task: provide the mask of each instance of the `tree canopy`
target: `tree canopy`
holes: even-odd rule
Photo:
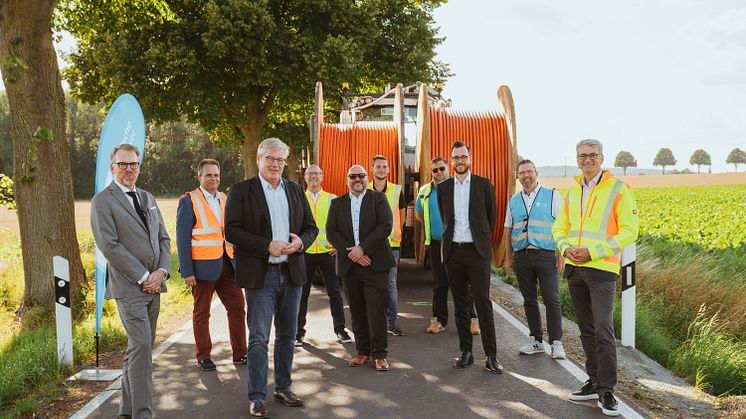
[[[614,167],[618,167],[622,168],[625,176],[627,168],[632,167],[637,167],[637,161],[631,153],[627,151],[620,151],[617,155],[615,159]]]
[[[734,164],[736,172],[738,171],[738,164],[746,164],[746,152],[739,148],[734,148],[728,155],[726,159],[726,163],[730,164]]]
[[[677,161],[674,156],[672,152],[669,148],[664,148],[660,149],[654,159],[653,164],[655,166],[662,166],[663,170],[663,174],[665,174],[665,166],[674,166]]]
[[[706,165],[711,166],[711,157],[709,153],[702,149],[697,149],[690,158],[689,163],[691,165],[696,165],[699,173],[700,173],[700,169],[701,165]]]
[[[315,81],[321,81],[328,87],[350,81],[352,90],[382,89],[387,82],[442,81],[449,75],[447,65],[434,60],[436,46],[442,42],[433,23],[432,9],[440,4],[441,0],[319,0],[255,1],[209,0],[205,1],[167,0],[138,4],[134,11],[122,13],[122,0],[111,0],[93,7],[83,0],[62,0],[59,24],[79,39],[78,49],[68,57],[72,65],[65,75],[74,93],[87,102],[103,100],[109,103],[125,91],[137,97],[148,121],[173,121],[183,115],[202,126],[216,141],[242,144],[244,171],[248,177],[256,172],[254,156],[269,117],[278,113],[275,106],[279,100],[285,108],[304,107],[304,120],[311,114]]]

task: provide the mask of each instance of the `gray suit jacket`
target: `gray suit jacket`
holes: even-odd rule
[[[91,205],[91,226],[96,244],[108,261],[106,299],[112,299],[144,295],[138,282],[146,272],[152,272],[160,268],[170,271],[170,240],[163,221],[161,213],[152,194],[136,188],[141,206],[146,215],[149,230],[141,221],[129,199],[113,181],[109,186],[95,195]],[[161,287],[161,292],[166,292],[165,280]]]

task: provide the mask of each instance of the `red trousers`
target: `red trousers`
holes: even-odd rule
[[[216,291],[227,312],[230,340],[233,354],[233,358],[240,358],[247,355],[247,341],[245,299],[243,292],[237,287],[235,279],[235,272],[229,260],[224,258],[220,277],[215,281],[196,280],[196,285],[192,287],[192,294],[194,298],[193,319],[193,327],[197,360],[210,359],[212,346],[209,327],[210,311],[213,293]]]

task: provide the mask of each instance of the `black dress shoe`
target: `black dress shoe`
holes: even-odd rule
[[[470,365],[474,362],[473,354],[468,351],[464,351],[459,359],[455,362],[454,367],[455,368],[460,369],[465,368]]]
[[[261,401],[255,401],[250,403],[250,407],[249,412],[252,417],[259,418],[269,418],[269,413],[268,409],[265,404]]]
[[[503,372],[503,368],[499,362],[497,361],[495,357],[487,357],[485,365],[485,370],[486,370],[492,373],[498,374],[502,374]]]
[[[198,360],[197,364],[199,368],[203,371],[212,371],[216,370],[216,365],[209,359],[205,359],[203,360]]]
[[[294,407],[303,406],[304,402],[291,391],[274,391],[274,399],[287,406]]]

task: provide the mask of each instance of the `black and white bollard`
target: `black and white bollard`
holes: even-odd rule
[[[69,264],[66,259],[61,256],[54,256],[53,259],[55,288],[56,326],[58,361],[59,366],[71,366],[73,363],[73,349],[70,296]]]
[[[623,346],[635,348],[636,318],[636,287],[635,274],[636,252],[636,243],[633,243],[622,250],[621,259],[621,274],[622,284],[621,307],[621,342]]]

